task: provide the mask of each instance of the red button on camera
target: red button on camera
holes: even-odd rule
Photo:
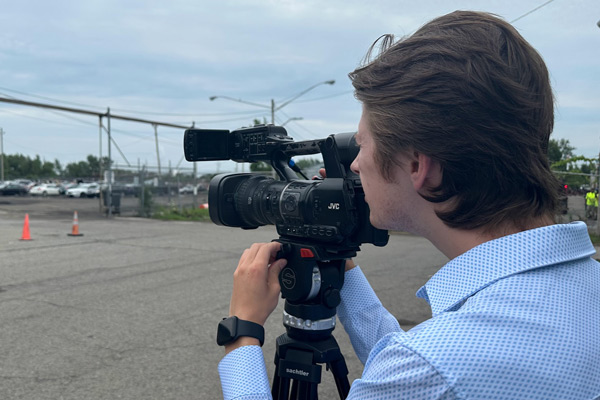
[[[301,248],[300,250],[300,254],[302,258],[314,258],[314,254],[311,249],[305,248]]]

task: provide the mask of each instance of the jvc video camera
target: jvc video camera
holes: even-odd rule
[[[216,175],[210,182],[208,197],[210,218],[215,224],[246,229],[251,229],[270,224],[275,225],[282,243],[288,242],[318,245],[318,260],[325,260],[354,256],[360,244],[371,243],[377,246],[384,246],[388,240],[387,231],[377,229],[370,225],[368,208],[359,176],[350,170],[350,165],[359,151],[352,133],[331,135],[325,139],[299,142],[294,142],[283,127],[271,125],[259,125],[232,131],[224,130],[189,129],[184,134],[184,148],[186,161],[231,160],[238,162],[269,162],[277,172],[279,179],[252,173],[237,173]],[[327,178],[319,180],[300,179],[295,172],[299,172],[290,157],[322,153]]]

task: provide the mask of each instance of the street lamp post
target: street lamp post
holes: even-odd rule
[[[596,235],[600,235],[600,218],[598,210],[600,207],[597,207],[596,212]],[[596,179],[596,188],[598,188],[600,183],[600,153],[599,155]],[[597,23],[597,25],[600,29],[600,19]],[[596,193],[596,196],[598,196],[598,193]]]
[[[294,121],[303,120],[303,117],[294,117],[290,118],[283,123],[282,122],[281,126],[285,126],[288,122]]]
[[[4,159],[3,142],[3,138],[4,132],[2,128],[0,128],[0,182],[4,182]]]
[[[267,109],[270,109],[271,115],[271,123],[275,125],[275,112],[281,109],[295,100],[318,86],[326,84],[331,85],[335,84],[335,80],[329,80],[327,81],[320,82],[300,92],[281,104],[276,105],[274,99],[271,99],[270,105],[261,104],[247,101],[227,96],[213,96],[209,97],[209,101],[213,101],[217,99],[225,99],[259,107]],[[293,118],[289,120],[294,120],[297,118]],[[286,123],[290,121],[288,120]]]

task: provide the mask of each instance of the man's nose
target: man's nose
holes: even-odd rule
[[[350,166],[350,168],[354,173],[359,174],[358,161],[358,155],[354,160]]]

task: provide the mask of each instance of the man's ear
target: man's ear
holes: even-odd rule
[[[414,189],[418,192],[436,187],[441,183],[442,177],[442,172],[441,165],[430,157],[424,154],[414,151],[411,163],[411,179]]]

